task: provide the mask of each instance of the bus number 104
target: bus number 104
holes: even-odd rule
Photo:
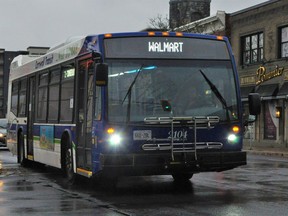
[[[186,139],[187,137],[187,133],[186,129],[185,131],[183,130],[179,130],[181,131],[173,131],[173,132],[174,133],[172,134],[172,130],[171,132],[170,130],[168,133],[169,136],[168,137],[170,140],[172,137],[172,135],[173,135],[173,137],[174,139],[178,139],[182,138]]]

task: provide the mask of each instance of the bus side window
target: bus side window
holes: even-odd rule
[[[12,88],[12,94],[11,107],[11,111],[16,117],[18,114],[17,110],[18,106],[18,93],[19,87],[18,83],[19,85],[18,81],[14,82],[13,81]]]
[[[48,111],[48,122],[57,122],[58,118],[59,96],[59,89],[60,79],[60,68],[54,68],[56,69],[52,69],[50,73],[49,86]]]
[[[102,108],[101,103],[102,105],[101,100],[101,87],[97,86],[96,87],[96,99],[95,104],[96,102],[95,107],[95,119],[97,120],[101,120],[101,112]]]
[[[25,117],[26,115],[26,101],[27,85],[27,79],[25,79],[20,81],[19,98],[19,102],[18,113],[19,117]]]
[[[72,122],[73,113],[74,103],[74,84],[75,72],[75,68],[73,67],[69,67],[71,68],[65,68],[62,72],[61,92],[60,103],[61,110],[60,111],[60,121],[68,122]]]
[[[38,102],[37,115],[37,119],[41,121],[46,121],[47,114],[47,110],[48,92],[48,72],[46,72],[39,75],[38,95]]]

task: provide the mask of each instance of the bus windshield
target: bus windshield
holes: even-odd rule
[[[114,122],[143,122],[145,117],[163,117],[172,115],[176,117],[218,116],[221,121],[239,120],[234,74],[232,68],[231,62],[227,60],[215,61],[217,60],[169,60],[165,59],[151,60],[111,59],[107,61],[109,66],[108,117],[109,121]],[[166,100],[171,106],[172,111],[168,112],[163,109],[161,103]]]

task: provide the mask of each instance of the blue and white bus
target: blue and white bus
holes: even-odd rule
[[[226,37],[167,32],[137,32],[93,35],[70,40],[51,49],[45,55],[36,57],[22,56],[16,57],[11,65],[9,85],[8,116],[10,128],[7,140],[9,149],[18,156],[19,163],[37,162],[62,169],[71,180],[76,174],[91,177],[103,174],[115,177],[123,175],[165,175],[170,174],[176,179],[190,179],[194,173],[210,171],[224,171],[246,164],[246,152],[242,151],[243,127],[244,123],[241,102],[238,76],[230,45]],[[251,114],[259,113],[259,98],[255,95],[251,95]]]

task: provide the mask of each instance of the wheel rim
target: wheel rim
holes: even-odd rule
[[[74,175],[72,161],[72,152],[70,148],[68,150],[67,148],[66,155],[66,174],[69,180],[73,178]]]

